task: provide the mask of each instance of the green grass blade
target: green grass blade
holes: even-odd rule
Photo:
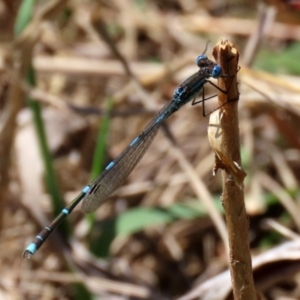
[[[111,117],[110,119],[109,112],[111,111],[113,104],[113,98],[108,98],[106,102],[106,110],[108,113],[104,115],[100,123],[99,128],[97,140],[96,147],[94,154],[91,175],[91,181],[95,178],[103,171],[106,153],[107,146],[107,142]],[[95,213],[90,213],[92,214],[87,215],[87,219],[91,229],[94,225],[95,221]],[[90,249],[94,254],[103,257],[103,252],[100,248],[95,248],[91,246]]]
[[[18,12],[15,24],[14,29],[15,36],[17,36],[21,33],[31,20],[33,11],[36,1],[37,0],[23,0],[21,4]]]
[[[42,156],[43,161],[45,170],[46,182],[48,190],[52,198],[53,210],[55,215],[59,213],[64,206],[63,200],[61,197],[60,192],[58,187],[54,170],[52,158],[48,145],[45,132],[44,124],[42,119],[41,108],[39,103],[30,98],[27,98],[28,104],[31,110],[33,116],[33,120],[37,135],[39,145]],[[20,34],[25,28],[31,20],[34,7],[35,1],[31,0],[26,0],[22,2],[20,9],[18,13],[18,17],[16,21],[15,30],[16,35]],[[35,87],[36,85],[36,79],[35,72],[32,66],[29,68],[26,80],[30,86]],[[63,223],[61,228],[67,235],[70,231],[66,222]]]
[[[104,115],[104,116],[100,124],[98,134],[96,148],[94,153],[92,170],[91,174],[91,178],[92,180],[95,178],[103,171],[106,152],[107,146],[107,141],[109,130],[110,123],[110,119],[109,112],[111,111],[113,104],[113,100],[112,98],[108,98],[106,104],[106,110],[108,113]]]
[[[58,214],[64,206],[63,200],[61,197],[56,178],[54,170],[52,157],[48,146],[43,119],[42,118],[41,107],[39,103],[33,99],[27,97],[27,102],[32,112],[34,125],[36,130],[39,145],[42,155],[42,157],[46,174],[46,182],[48,190],[52,198],[53,209],[55,214]],[[24,0],[21,5],[18,14],[15,25],[15,36],[19,35],[25,28],[31,20],[35,2],[34,0]],[[81,283],[76,283],[74,286],[76,291],[75,294],[74,299],[92,299],[91,295],[84,285]],[[36,76],[32,64],[29,68],[27,76],[27,81],[30,86],[36,86]],[[67,222],[64,222],[60,227],[66,235],[70,232],[69,226],[67,226]]]

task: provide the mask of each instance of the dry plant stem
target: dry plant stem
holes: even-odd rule
[[[243,185],[238,185],[233,178],[237,174],[232,174],[226,167],[226,162],[221,161],[220,164],[224,170],[222,174],[223,187],[222,202],[225,212],[228,233],[230,253],[230,268],[234,299],[247,299],[256,300],[256,293],[253,279],[250,250],[248,239],[248,230],[249,226],[244,201],[244,194]],[[222,131],[221,138],[221,151],[223,156],[231,159],[237,165],[241,166],[240,148],[238,118],[238,112],[237,107],[239,95],[237,87],[236,75],[238,67],[238,61],[239,55],[234,45],[230,44],[226,41],[221,41],[215,47],[213,53],[217,63],[221,66],[224,73],[228,74],[228,78],[224,77],[220,78],[218,84],[221,89],[226,90],[230,89],[227,94],[219,93],[220,116],[219,125]],[[232,101],[225,105],[227,101]]]
[[[251,66],[258,50],[262,42],[266,35],[270,30],[270,28],[275,21],[276,11],[275,7],[271,6],[267,6],[267,5],[263,3],[259,3],[258,8],[257,24],[255,29],[249,38],[247,43],[243,57],[243,64],[247,66]]]
[[[200,18],[199,14],[195,15],[191,14],[192,15],[186,15],[183,17],[178,18],[179,21],[184,30],[186,30],[197,33],[201,32],[205,32],[221,34],[245,36],[250,36],[253,31],[253,28],[255,28],[257,21],[255,20],[236,18],[221,18],[217,17],[201,16]],[[276,40],[288,39],[295,40],[300,40],[300,34],[299,25],[295,25],[279,22],[275,22],[270,26],[269,30],[265,34],[267,38],[272,38]]]
[[[160,299],[154,297],[151,292],[150,288],[149,288],[132,283],[117,281],[114,279],[107,279],[100,276],[92,275],[85,275],[81,276],[77,273],[51,272],[47,272],[40,270],[26,273],[26,277],[33,281],[38,280],[42,282],[44,281],[47,282],[52,281],[52,282],[68,284],[75,283],[85,282],[89,289],[95,293],[99,293],[103,292],[119,294],[123,296],[135,297],[139,299]]]
[[[189,183],[194,190],[195,193],[202,203],[207,210],[208,213],[217,229],[218,232],[227,250],[228,250],[228,243],[226,237],[226,227],[224,223],[223,219],[220,213],[215,206],[213,202],[213,199],[202,180],[199,178],[197,173],[190,163],[188,161],[181,150],[172,142],[171,152],[178,161],[178,162],[183,171],[184,170],[186,174],[189,179]]]

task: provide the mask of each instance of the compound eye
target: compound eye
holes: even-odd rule
[[[196,59],[196,63],[199,68],[201,68],[205,66],[206,66],[207,56],[202,54],[203,55],[199,55]]]
[[[213,68],[212,73],[211,71],[211,76],[214,78],[219,78],[221,76],[222,70],[220,66],[219,65],[215,65]]]

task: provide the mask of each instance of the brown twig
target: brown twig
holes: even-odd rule
[[[252,33],[257,21],[256,20],[237,18],[224,18],[206,16],[202,16],[191,14],[178,18],[179,25],[183,27],[184,30],[194,32],[194,33],[207,32],[209,28],[209,33],[223,34],[227,34],[243,36],[248,36]],[[274,22],[269,28],[269,29],[265,34],[267,38],[282,40],[287,39],[296,40],[300,41],[300,34],[299,25],[288,24],[281,22]]]
[[[256,299],[256,293],[252,273],[251,258],[248,238],[248,220],[245,208],[244,199],[243,181],[246,174],[240,167],[241,163],[237,106],[238,102],[239,94],[236,81],[236,75],[238,68],[238,61],[239,55],[237,50],[234,45],[224,41],[220,41],[214,49],[213,54],[217,62],[228,76],[220,78],[218,84],[221,89],[228,91],[227,93],[219,92],[219,105],[222,107],[212,115],[213,121],[210,118],[209,134],[210,142],[216,154],[216,163],[215,170],[220,168],[224,170],[222,173],[223,185],[222,203],[225,211],[228,233],[230,253],[230,267],[233,289],[234,299]]]

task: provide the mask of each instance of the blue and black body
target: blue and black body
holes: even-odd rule
[[[227,75],[222,75],[221,67],[212,61],[208,59],[206,55],[202,54],[196,60],[199,70],[179,85],[175,91],[172,99],[154,118],[147,126],[142,133],[133,140],[129,145],[115,160],[108,164],[106,168],[91,184],[87,185],[75,199],[47,226],[38,234],[34,240],[26,249],[23,255],[24,258],[29,258],[38,250],[48,237],[74,209],[82,200],[82,211],[85,213],[90,213],[96,210],[115,190],[121,186],[148,149],[157,133],[160,126],[165,120],[184,105],[193,100],[192,104],[196,103],[195,99],[199,93],[203,90],[205,83],[210,82],[208,78],[217,78]]]

